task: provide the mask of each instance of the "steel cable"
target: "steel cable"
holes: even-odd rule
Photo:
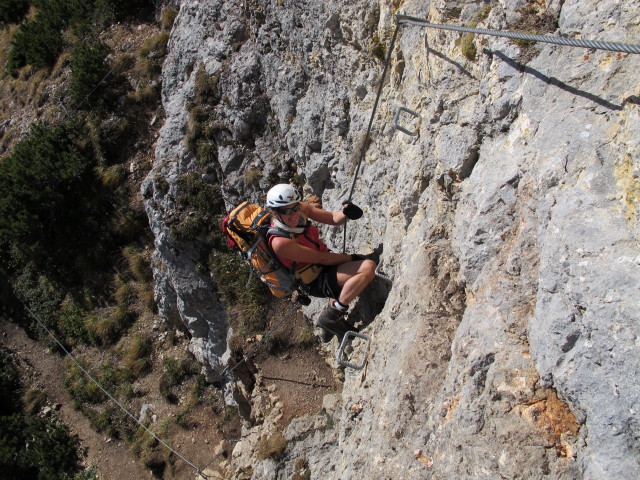
[[[516,39],[542,42],[566,46],[589,48],[634,54],[640,54],[640,45],[596,40],[591,40],[563,37],[552,35],[542,35],[516,32],[475,28],[449,25],[436,24],[430,23],[424,19],[397,14],[395,17],[398,25],[412,25],[438,29],[448,30]]]
[[[23,303],[23,305],[26,310],[36,321],[54,341],[88,379],[92,382],[113,402],[129,417],[141,427],[151,436],[166,448],[173,453],[179,458],[196,471],[196,473],[204,477],[202,470],[172,448],[147,427],[143,424],[131,413],[112,395],[96,381],[88,371],[80,365],[80,364],[76,359],[64,346],[42,321]]]
[[[365,136],[362,144],[359,158],[354,175],[348,198],[349,203],[352,199],[356,182],[358,178],[361,164],[364,159],[370,139],[371,130],[382,92],[386,75],[389,67],[394,46],[400,26],[400,24],[398,24],[395,29],[390,43],[383,71],[380,80],[376,97]],[[345,222],[343,230],[343,247],[342,252],[345,253],[346,246],[347,226]]]

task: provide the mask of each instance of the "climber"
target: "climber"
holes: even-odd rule
[[[361,209],[350,202],[344,202],[342,210],[330,212],[301,201],[298,193],[290,184],[278,184],[271,188],[267,195],[267,206],[272,212],[272,225],[279,233],[269,235],[269,245],[284,265],[295,271],[296,275],[308,288],[308,293],[313,297],[330,298],[330,302],[315,323],[327,333],[322,337],[327,342],[334,334],[340,339],[346,332],[353,329],[344,319],[348,311],[349,305],[374,279],[376,266],[379,262],[379,256],[376,252],[366,255],[332,253],[319,238],[319,231],[309,220],[335,226],[343,225],[348,219],[355,220],[361,217],[363,213]]]

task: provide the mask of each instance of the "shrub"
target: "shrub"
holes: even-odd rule
[[[3,346],[0,346],[0,412],[8,413],[12,413],[18,410],[20,406],[19,397],[16,393],[20,388],[20,378],[18,370],[8,352]]]
[[[370,48],[370,53],[380,60],[384,60],[386,55],[386,47],[380,38],[376,36],[372,38],[372,44]]]
[[[124,357],[125,367],[136,379],[149,371],[151,367],[151,362],[149,358],[151,347],[151,342],[150,338],[137,335],[133,337],[126,351]]]
[[[0,0],[0,24],[17,23],[22,19],[29,9],[29,0]]]
[[[62,303],[57,314],[57,329],[64,337],[66,343],[73,345],[80,343],[90,343],[90,338],[89,333],[85,325],[85,318],[87,313],[76,301],[68,296]]]
[[[13,262],[15,269],[31,264],[35,270],[65,284],[78,280],[85,274],[93,276],[97,267],[105,265],[109,258],[100,250],[105,221],[112,210],[108,191],[101,186],[94,169],[93,151],[82,138],[83,128],[76,120],[56,125],[43,123],[34,125],[28,138],[19,143],[13,153],[0,163],[0,260]],[[91,273],[81,267],[91,266]],[[12,253],[19,252],[19,258]]]
[[[103,402],[107,398],[97,385],[86,377],[78,365],[69,360],[66,361],[67,370],[64,377],[64,384],[69,393],[74,401],[76,408],[84,404],[98,404]],[[78,359],[78,363],[86,370],[88,365]]]
[[[147,15],[153,11],[154,7],[154,0],[96,0],[96,5],[112,15],[112,21],[119,21],[131,16],[142,16]]]
[[[85,326],[92,343],[99,345],[106,346],[115,344],[136,319],[136,314],[128,310],[124,307],[116,307],[105,317],[89,316],[85,321]]]
[[[178,14],[177,10],[173,8],[167,8],[162,12],[161,19],[161,23],[162,27],[166,30],[170,30],[173,26],[174,21]]]
[[[26,393],[24,397],[24,412],[28,414],[37,414],[40,410],[46,403],[47,396],[45,392],[36,388],[30,388]]]
[[[134,92],[127,95],[127,99],[133,102],[141,105],[145,105],[149,106],[154,105],[160,100],[160,90],[159,85],[154,83],[143,88],[139,88]]]
[[[69,1],[43,0],[38,3],[38,11],[34,19],[20,25],[14,36],[7,66],[9,75],[16,76],[20,68],[26,65],[31,65],[37,68],[52,67],[63,48],[64,43],[61,31],[66,28],[70,16],[69,11]]]
[[[14,480],[61,480],[68,478],[67,474],[74,474],[79,468],[79,458],[77,452],[79,445],[77,436],[72,436],[68,428],[63,424],[43,418],[31,415],[25,416],[18,414],[0,417],[0,436],[3,440],[0,450],[0,464],[4,478],[10,478]]]
[[[130,246],[123,249],[123,255],[127,263],[129,270],[137,282],[145,283],[149,282],[153,279],[151,267],[149,262],[143,253],[133,247]]]
[[[228,251],[225,246],[225,250],[215,250],[210,254],[208,263],[217,287],[227,308],[233,313],[229,316],[231,325],[238,335],[250,335],[263,332],[266,325],[266,308],[268,293],[267,287],[254,276],[249,282],[250,269],[235,252]]]
[[[472,33],[467,33],[462,36],[461,42],[461,50],[463,54],[468,60],[475,61],[477,57],[477,49],[475,45],[475,35]]]
[[[115,280],[116,288],[115,294],[114,294],[116,303],[120,310],[125,310],[129,306],[135,301],[135,291],[132,285],[125,280],[122,276],[118,275]]]
[[[71,57],[71,80],[69,86],[69,93],[73,102],[76,107],[82,106],[86,102],[95,105],[103,106],[107,91],[104,86],[108,69],[105,59],[109,51],[108,46],[96,38],[92,38],[82,42],[74,48]]]
[[[245,184],[248,186],[258,186],[259,182],[262,177],[262,172],[258,169],[249,169],[245,174]]]
[[[67,427],[55,421],[22,412],[19,393],[21,388],[20,373],[7,351],[0,345],[0,469],[2,478],[9,478],[13,480],[68,480],[79,470],[79,459],[77,451],[79,446],[77,437],[71,435]],[[36,411],[43,402],[43,392],[32,388],[25,397],[29,403],[28,408]]]
[[[167,53],[167,47],[169,39],[169,33],[163,32],[156,36],[151,38],[146,39],[143,43],[140,49],[139,53],[141,57],[150,58],[160,58],[164,57]]]
[[[112,438],[125,439],[132,442],[135,437],[136,425],[120,408],[110,405],[100,411],[92,415],[90,419],[93,426],[98,432],[103,433]]]
[[[144,41],[139,51],[138,70],[141,75],[148,77],[154,77],[160,73],[162,68],[162,59],[166,56],[169,37],[168,33],[164,32],[154,37],[147,39]]]
[[[179,360],[175,358],[168,357],[164,359],[163,366],[163,373],[160,380],[160,391],[165,398],[171,402],[177,402],[177,398],[172,391],[172,389],[181,383],[186,377],[196,375],[200,372],[200,364],[194,360],[185,359]]]
[[[127,172],[124,166],[120,164],[111,166],[102,172],[102,182],[104,186],[108,188],[113,189],[121,185],[126,181],[127,177]]]
[[[49,328],[55,327],[53,320],[53,315],[63,297],[62,289],[58,284],[52,281],[45,275],[38,273],[32,262],[25,260],[26,255],[21,252],[18,253],[14,247],[12,250],[12,261],[19,265],[13,271],[12,285],[17,298],[28,306],[35,316]],[[39,325],[35,328],[42,335],[46,335]],[[34,320],[34,325],[38,324]],[[25,261],[25,265],[21,264]]]
[[[257,458],[260,460],[264,460],[270,458],[276,460],[280,458],[286,447],[288,442],[279,431],[274,434],[269,436],[263,436],[259,441],[256,447],[257,449]]]
[[[78,473],[77,473],[75,477],[73,477],[73,480],[98,480],[98,472],[96,468],[97,467],[91,466],[89,467],[88,467],[84,470]]]
[[[216,224],[213,220],[213,216],[224,212],[224,204],[219,186],[211,184],[203,180],[202,175],[194,171],[181,177],[178,182],[179,193],[176,199],[181,216],[173,226],[172,233],[179,241],[195,240],[199,235],[211,232]]]

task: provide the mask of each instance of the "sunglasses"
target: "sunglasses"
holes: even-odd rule
[[[277,209],[278,212],[285,215],[289,215],[293,213],[298,211],[300,208],[300,204],[298,203],[288,208],[281,208]]]

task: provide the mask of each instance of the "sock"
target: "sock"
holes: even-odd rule
[[[337,301],[334,301],[332,306],[337,309],[341,311],[347,311],[349,307],[348,305],[345,305],[340,302],[338,301],[340,300],[335,300]]]

